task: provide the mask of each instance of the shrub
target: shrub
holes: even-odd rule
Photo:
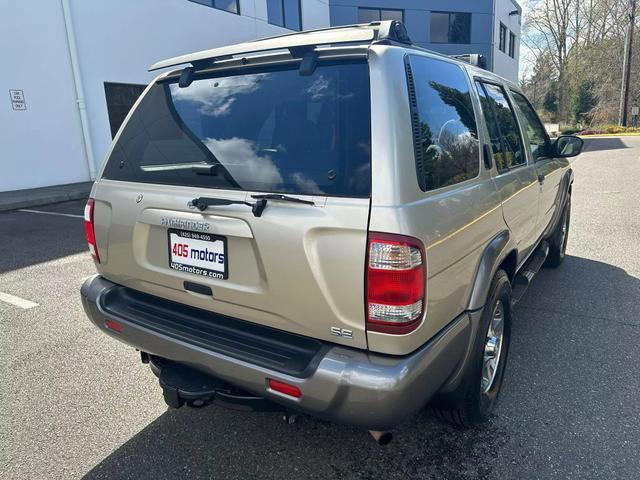
[[[580,132],[582,129],[576,126],[572,126],[564,125],[560,127],[560,130],[561,134],[566,135],[571,135]]]
[[[581,135],[593,135],[610,134],[633,133],[640,133],[640,127],[623,127],[618,125],[608,124],[607,125],[596,127],[589,129],[583,130],[578,133]]]

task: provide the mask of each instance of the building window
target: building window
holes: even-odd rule
[[[506,52],[506,42],[507,28],[504,24],[500,23],[499,38],[499,50],[503,52]]]
[[[236,14],[240,14],[239,0],[189,0],[189,1],[207,6],[232,13]]]
[[[391,20],[404,21],[404,10],[390,9],[362,8],[358,8],[358,23],[368,23],[380,21]]]
[[[509,55],[510,57],[515,58],[515,47],[516,37],[514,33],[510,31],[509,38]]]
[[[471,14],[460,12],[431,12],[431,43],[470,44],[471,28]]]
[[[267,8],[268,22],[275,25],[298,31],[302,29],[301,12],[300,0],[267,0]]]
[[[104,85],[109,120],[112,138],[114,138],[125,118],[132,107],[138,98],[142,93],[146,87],[145,85],[117,83],[105,82]]]

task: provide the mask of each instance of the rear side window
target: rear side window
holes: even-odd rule
[[[116,143],[104,171],[104,178],[126,181],[265,192],[358,197],[368,197],[370,193],[370,113],[368,64],[361,63],[320,64],[311,76],[301,76],[297,67],[255,70],[250,73],[197,77],[189,87],[179,88],[176,78],[153,85],[135,110]]]
[[[462,69],[457,65],[444,61],[425,57],[407,56],[407,76],[411,102],[415,152],[418,181],[422,191],[428,191],[462,182],[476,177],[479,173],[479,153],[477,129],[468,80]]]
[[[477,87],[492,143],[497,169],[502,171],[527,163],[515,114],[507,98],[505,90],[500,86],[491,83],[477,82]],[[493,137],[497,134],[501,142]]]

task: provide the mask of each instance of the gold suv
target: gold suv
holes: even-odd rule
[[[98,273],[82,285],[82,303],[92,323],[112,337],[139,349],[158,377],[169,406],[216,404],[242,408],[280,408],[385,432],[430,402],[445,417],[464,426],[481,421],[491,412],[502,383],[511,332],[512,307],[542,265],[559,266],[566,248],[573,176],[568,158],[580,153],[582,140],[565,135],[551,142],[533,108],[517,86],[477,66],[413,46],[401,22],[390,21],[292,34],[205,51],[160,62],[151,69],[166,69],[146,89],[117,134],[84,212],[87,239]]]

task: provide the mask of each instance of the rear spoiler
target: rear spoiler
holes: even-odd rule
[[[392,41],[411,45],[411,41],[403,24],[398,21],[381,21],[365,24],[351,25],[299,32],[232,45],[180,56],[157,62],[150,67],[149,71],[186,64],[190,64],[197,69],[205,67],[212,64],[216,61],[230,59],[235,55],[287,49],[295,56],[301,56],[318,46],[325,45],[348,44],[362,44],[366,45],[376,42]]]

